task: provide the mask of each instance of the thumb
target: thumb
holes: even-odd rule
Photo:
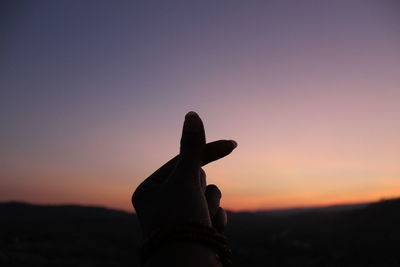
[[[205,146],[205,133],[203,123],[197,113],[192,111],[187,113],[185,117],[180,145],[180,153],[177,167],[176,171],[188,174],[192,174],[197,177],[199,173],[199,168],[201,167],[203,155],[203,151]]]

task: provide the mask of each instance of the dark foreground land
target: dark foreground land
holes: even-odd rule
[[[400,199],[393,199],[365,205],[360,205],[274,212],[236,213],[229,213],[230,224],[227,234],[234,253],[234,266],[400,266]],[[0,203],[0,266],[64,265],[81,266],[113,265],[122,266],[139,266],[137,251],[141,238],[136,217],[132,214],[118,211],[95,207],[67,206],[41,206],[18,203]]]

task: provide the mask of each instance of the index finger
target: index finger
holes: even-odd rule
[[[219,140],[217,141],[211,142],[205,145],[203,156],[201,162],[201,166],[204,166],[212,162],[220,159],[228,155],[237,147],[237,143],[233,140]],[[171,172],[175,169],[180,156],[181,155],[177,155],[162,166],[146,179],[145,181],[152,182],[162,182],[166,180]]]

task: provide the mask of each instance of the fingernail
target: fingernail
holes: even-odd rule
[[[196,112],[192,111],[189,111],[185,116],[185,120],[183,128],[183,131],[188,132],[197,132],[201,130],[202,124],[201,120],[199,116]]]
[[[233,148],[235,149],[238,145],[236,141],[232,140],[229,141],[233,144]]]

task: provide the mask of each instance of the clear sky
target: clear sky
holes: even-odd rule
[[[208,140],[235,139],[240,145],[230,156],[205,168],[209,183],[216,183],[223,192],[222,206],[232,210],[268,209],[369,201],[400,195],[400,14],[400,4],[396,0],[320,1],[2,1],[0,10],[0,201],[17,200],[39,203],[68,203],[101,205],[131,211],[130,195],[141,181],[178,152],[181,129],[185,113],[193,109],[203,118]]]

